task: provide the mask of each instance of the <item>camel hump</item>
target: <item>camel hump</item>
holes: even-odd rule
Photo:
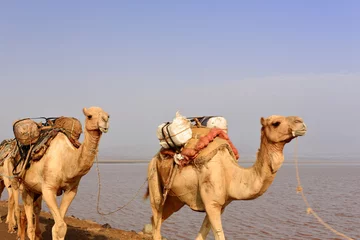
[[[238,151],[232,143],[228,136],[222,129],[216,128],[211,128],[194,126],[192,129],[192,138],[189,140],[181,151],[182,160],[177,161],[181,168],[187,165],[192,164],[196,166],[201,166],[215,156],[218,151],[225,149],[227,149],[236,162],[239,157]],[[162,149],[160,152],[162,159],[173,158],[175,154],[172,150],[166,149]]]
[[[233,145],[228,142],[228,140],[220,138],[216,138],[211,142],[210,142],[206,148],[204,148],[194,160],[194,164],[198,166],[200,166],[206,163],[212,159],[217,153],[217,152],[222,150],[227,149],[232,157],[233,157],[234,161],[237,161],[239,157],[236,148],[232,146]]]
[[[66,132],[66,135],[70,138],[68,139],[73,138],[73,140],[77,140],[79,139],[82,132],[82,127],[81,122],[77,119],[73,117],[67,117],[61,116],[63,117],[56,118],[54,122],[54,126],[52,127],[62,129]]]

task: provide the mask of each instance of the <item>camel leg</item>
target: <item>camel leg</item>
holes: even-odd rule
[[[20,223],[20,214],[19,197],[19,191],[18,187],[13,184],[12,187],[13,187],[12,192],[13,190],[14,207],[16,219],[17,228],[18,233],[22,231],[21,227],[22,227]]]
[[[151,221],[152,219],[152,230],[153,240],[160,240],[162,239],[161,234],[162,215],[162,207],[158,208],[156,207],[151,204],[152,212],[153,215]]]
[[[2,195],[4,188],[5,190],[5,185],[3,179],[0,179],[0,200]],[[0,219],[0,223],[2,223],[1,217]]]
[[[208,216],[207,213],[203,221],[202,225],[198,234],[196,240],[205,240],[211,228],[211,224]],[[227,204],[223,206],[221,213],[222,214],[224,212],[225,208],[228,204],[227,202]]]
[[[0,200],[1,198],[3,190],[4,192],[5,186],[4,182],[1,178],[0,180]],[[0,220],[1,222],[1,218]]]
[[[149,186],[150,202],[152,210],[152,219],[151,217],[152,225],[152,231],[153,239],[156,240],[160,240],[162,239],[161,234],[161,230],[162,216],[163,208],[162,203],[163,199],[162,192],[162,188],[160,182],[160,178],[157,171],[157,167],[156,165],[157,159],[156,157],[151,160],[151,161],[148,168],[148,182]]]
[[[34,203],[34,207],[35,221],[35,235],[36,239],[42,239],[40,225],[40,215],[42,207],[41,205],[42,203],[42,196],[39,196]]]
[[[27,223],[27,234],[29,239],[31,240],[35,240],[35,229],[33,219],[33,202],[34,204],[33,200],[34,198],[33,193],[29,192],[25,189],[23,189],[22,196]]]
[[[11,233],[15,233],[15,231],[14,229],[16,225],[15,212],[15,202],[16,200],[14,194],[15,191],[14,190],[10,185],[9,181],[7,180],[5,180],[6,187],[7,186],[9,186],[9,187],[7,187],[8,192],[8,212],[6,220],[6,222],[8,225],[8,232]]]
[[[19,201],[18,197],[14,196],[14,192],[16,191],[16,184],[13,184],[17,181],[16,180],[11,178],[12,174],[12,166],[13,166],[10,160],[10,158],[7,158],[4,162],[3,168],[2,171],[3,173],[6,177],[3,178],[4,184],[7,189],[8,193],[8,214],[6,219],[6,223],[8,223],[8,232],[10,233],[14,233],[15,231],[14,229],[16,225],[15,213],[13,212],[16,211],[16,204],[15,206],[16,198],[18,202]]]
[[[55,223],[52,229],[52,238],[55,240],[64,240],[67,230],[67,226],[62,217],[56,201],[56,191],[51,190],[51,187],[43,187],[42,192],[43,198],[47,205],[50,210],[55,222]]]
[[[27,222],[26,215],[24,211],[21,211],[21,217],[20,215],[19,225],[21,226],[18,230],[18,238],[21,240],[26,240],[26,228]]]
[[[196,238],[196,240],[205,240],[209,232],[211,227],[211,223],[210,222],[207,214],[206,214],[199,232]]]
[[[64,193],[63,197],[61,201],[60,208],[61,217],[64,218],[69,207],[76,195],[78,190],[77,188],[69,191],[64,192]]]
[[[185,205],[176,197],[172,196],[168,196],[163,206],[159,205],[157,206],[153,203],[151,204],[153,216],[152,217],[153,235],[153,239],[156,240],[160,240],[162,239],[161,232],[161,228],[162,222],[166,220],[169,217],[175,212],[182,208]]]
[[[214,159],[208,163],[208,167],[205,167],[201,169],[200,177],[199,178],[200,194],[206,210],[208,220],[205,218],[202,227],[200,231],[202,231],[197,235],[202,237],[208,231],[208,222],[209,221],[216,240],[225,240],[225,236],[223,230],[221,219],[221,214],[224,208],[227,204],[225,200],[226,194],[224,186],[225,186],[225,178],[220,178],[217,176],[223,176],[225,175],[222,168],[217,167],[218,163]],[[216,165],[213,168],[212,165]]]
[[[221,219],[221,208],[222,207],[214,205],[216,206],[208,206],[206,210],[209,221],[211,224],[212,230],[215,237],[215,240],[225,240],[225,236],[223,230]]]

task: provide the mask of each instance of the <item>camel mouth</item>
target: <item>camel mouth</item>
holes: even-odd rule
[[[100,127],[99,126],[99,130],[103,133],[107,133],[108,132],[108,128]]]
[[[300,130],[292,131],[292,133],[293,137],[304,136],[306,134],[307,130],[306,129],[302,129]]]
[[[307,127],[305,123],[302,123],[302,124],[301,128],[296,130],[292,130],[292,135],[294,138],[299,136],[303,136],[305,135],[307,131]]]

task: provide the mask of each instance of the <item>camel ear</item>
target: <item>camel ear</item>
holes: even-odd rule
[[[261,116],[260,122],[263,127],[265,126],[265,119],[262,117]]]
[[[83,113],[85,116],[89,116],[88,110],[84,107],[83,109]]]

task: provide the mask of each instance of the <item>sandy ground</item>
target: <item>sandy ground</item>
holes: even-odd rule
[[[81,220],[75,217],[65,217],[65,221],[68,226],[66,240],[131,240],[148,240],[152,238],[149,235],[132,231],[125,231],[118,229],[108,228],[92,221],[86,220]],[[7,224],[5,224],[6,217],[7,213],[7,201],[0,201],[0,214],[2,222],[0,225],[0,240],[16,240],[16,234],[9,234],[7,231]],[[51,214],[47,212],[42,212],[40,216],[40,220],[43,240],[51,240],[51,229],[54,224]]]

